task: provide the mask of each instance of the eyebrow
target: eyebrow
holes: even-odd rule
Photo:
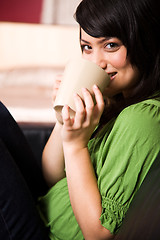
[[[106,37],[98,41],[98,44],[101,44],[110,39],[112,38],[110,37]],[[89,44],[91,43],[83,39],[81,39],[81,41],[87,44]]]

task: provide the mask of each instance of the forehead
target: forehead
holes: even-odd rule
[[[101,44],[102,43],[105,41],[110,39],[110,37],[103,37],[97,38],[93,37],[85,32],[82,28],[81,30],[81,41],[87,43],[97,43]]]

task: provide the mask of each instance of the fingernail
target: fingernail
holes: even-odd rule
[[[77,93],[74,93],[73,96],[74,99],[77,99],[78,95]]]
[[[98,89],[98,86],[96,85],[92,86],[96,89]]]
[[[87,91],[87,89],[86,88],[82,88],[83,91]]]

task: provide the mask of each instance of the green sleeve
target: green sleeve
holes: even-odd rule
[[[91,157],[96,170],[96,173],[98,181],[98,185],[102,198],[102,213],[100,218],[102,225],[112,233],[116,233],[119,229],[125,216],[131,202],[136,192],[139,188],[147,173],[159,152],[160,150],[160,108],[156,105],[144,102],[125,108],[117,118],[114,123],[111,123],[111,128],[108,133],[108,126],[102,130],[101,134],[92,145],[91,150]]]

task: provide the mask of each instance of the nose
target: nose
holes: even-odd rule
[[[104,54],[99,51],[95,52],[94,52],[92,56],[92,60],[90,61],[92,61],[102,68],[103,69],[105,70],[107,67],[107,59],[105,59]]]

